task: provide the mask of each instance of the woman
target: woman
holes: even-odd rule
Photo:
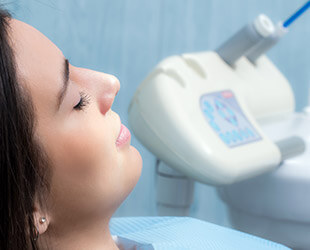
[[[119,116],[110,109],[120,87],[119,82],[114,76],[72,66],[57,47],[33,27],[17,20],[12,19],[8,13],[0,9],[0,196],[0,249],[11,250],[35,249],[64,250],[111,250],[126,247],[126,249],[196,249],[230,250],[257,249],[288,249],[274,243],[201,221],[189,218],[160,217],[119,219],[111,222],[111,230],[118,237],[112,237],[109,228],[110,217],[134,187],[140,175],[142,163],[141,157],[137,150],[130,145],[130,132],[121,124]]]
[[[7,12],[0,10],[0,118],[1,162],[0,171],[1,213],[0,228],[2,249],[75,249],[118,249],[109,232],[109,220],[114,212],[135,186],[140,175],[142,160],[137,150],[130,145],[130,133],[121,123],[119,116],[110,109],[120,86],[119,82],[114,76],[72,66],[57,47],[33,27],[14,19],[13,20]]]

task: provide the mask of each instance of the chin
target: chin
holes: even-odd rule
[[[122,200],[125,200],[128,195],[129,195],[136,185],[140,177],[142,168],[142,160],[141,156],[139,152],[135,147],[131,146],[129,146],[127,153],[125,162],[126,162],[122,171],[123,171],[122,175],[124,179],[123,185],[123,195]]]
[[[132,191],[136,185],[138,181],[141,174],[142,166],[142,159],[140,154],[138,150],[134,147],[130,145],[126,151],[123,159],[125,163],[120,169],[120,171],[118,174],[118,179],[115,179],[114,182],[116,184],[111,191],[110,202],[109,208],[112,215],[117,209],[124,201]],[[107,205],[107,200],[104,200],[104,204]]]
[[[142,169],[142,162],[143,164],[142,158],[139,152],[135,147],[131,146],[130,147],[130,152],[132,156],[132,160],[131,158],[132,163],[132,167],[131,169],[132,173],[131,173],[133,180],[133,185],[131,191],[137,183],[140,177]]]

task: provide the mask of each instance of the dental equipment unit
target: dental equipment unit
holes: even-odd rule
[[[157,209],[159,215],[188,215],[193,198],[194,181],[217,186],[218,193],[223,201],[228,205],[230,218],[233,227],[299,249],[310,249],[310,217],[309,213],[310,201],[307,194],[310,187],[310,171],[305,168],[308,161],[307,156],[310,143],[310,125],[309,112],[301,113],[295,112],[295,98],[288,80],[264,54],[280,40],[293,22],[310,8],[309,0],[301,8],[285,21],[276,25],[265,15],[259,15],[255,20],[244,27],[214,51],[178,55],[166,58],[157,65],[137,89],[129,107],[129,123],[135,135],[157,158],[156,166],[157,180]]]
[[[210,51],[172,56],[165,59],[157,65],[137,89],[129,107],[129,123],[135,135],[158,159],[156,169],[158,176],[158,193],[157,200],[159,207],[163,204],[189,208],[192,201],[193,185],[194,180],[207,184],[216,185],[227,185],[251,178],[276,169],[285,160],[305,152],[305,141],[299,136],[284,137],[275,142],[264,132],[263,126],[282,119],[294,113],[295,103],[294,95],[287,79],[264,54],[269,49],[287,32],[289,26],[310,7],[310,0],[305,5],[284,22],[276,25],[266,16],[262,14],[235,34],[215,51]],[[179,215],[186,215],[189,211],[185,209]]]

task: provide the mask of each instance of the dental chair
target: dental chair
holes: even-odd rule
[[[132,218],[112,218],[110,225],[111,234],[116,236],[114,238],[120,249],[153,250],[289,250],[285,246],[244,233],[192,218],[186,217],[138,217]]]

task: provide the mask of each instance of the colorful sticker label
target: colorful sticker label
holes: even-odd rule
[[[217,92],[207,94],[201,96],[200,101],[200,106],[203,113],[208,123],[214,131],[225,144],[230,147],[235,147],[261,140],[261,137],[251,124],[247,118],[242,111],[232,91],[228,90]]]

